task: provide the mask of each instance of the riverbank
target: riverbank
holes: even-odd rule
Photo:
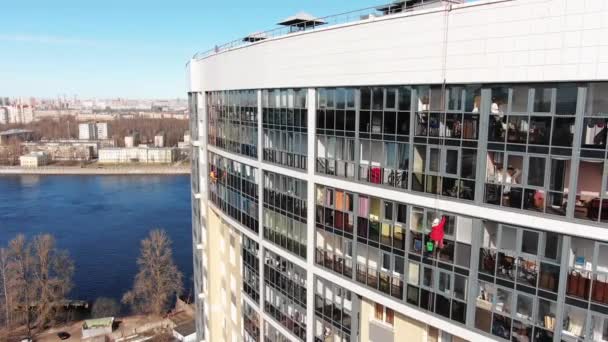
[[[0,175],[184,175],[190,173],[190,166],[186,165],[172,166],[174,165],[160,166],[136,165],[132,166],[112,166],[96,167],[64,166],[47,166],[35,168],[28,168],[17,166],[0,166]]]

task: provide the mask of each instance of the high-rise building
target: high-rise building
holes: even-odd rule
[[[96,140],[97,138],[97,133],[96,124],[94,123],[80,123],[78,127],[79,129],[79,139],[82,140]]]
[[[285,28],[247,36],[242,42],[221,45],[190,60],[187,70],[192,140],[192,211],[198,341],[608,341],[608,164],[607,160],[608,102],[608,3],[603,0],[483,0],[463,3],[452,1],[415,1],[427,7],[419,7],[409,1],[322,19],[302,14],[283,21]]]
[[[103,140],[108,139],[109,132],[108,127],[108,123],[106,122],[99,122],[95,123],[95,124],[97,136],[97,139]]]
[[[164,132],[160,132],[154,136],[154,147],[164,147],[166,138],[166,136]]]

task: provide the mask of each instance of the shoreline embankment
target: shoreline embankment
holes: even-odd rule
[[[31,168],[16,166],[0,166],[0,176],[5,175],[183,175],[190,174],[190,165],[186,166],[131,166],[109,167],[85,167],[47,166],[35,168]]]

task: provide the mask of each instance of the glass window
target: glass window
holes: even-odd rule
[[[396,107],[396,97],[397,89],[395,88],[387,88],[386,91],[386,101],[385,108],[388,109],[395,109]]]
[[[551,111],[552,93],[553,93],[552,88],[536,87],[534,93],[534,112],[544,112],[548,113]]]
[[[523,113],[528,112],[528,86],[513,86],[512,101],[512,112]]]
[[[377,110],[382,110],[383,108],[383,89],[379,87],[374,87],[372,90],[372,109]]]
[[[475,179],[476,171],[476,163],[477,155],[476,150],[470,149],[462,149],[461,151],[462,155],[461,160],[461,170],[460,177],[468,179]]]
[[[556,109],[556,114],[561,115],[575,115],[577,105],[578,89],[575,84],[557,84]]]
[[[608,82],[603,83],[593,83],[589,85],[587,92],[586,111],[586,115],[591,116],[608,115]]]
[[[554,119],[552,136],[551,143],[552,145],[557,146],[572,147],[574,132],[575,118],[569,118],[565,117],[561,118],[559,117]]]
[[[463,276],[456,274],[454,274],[454,294],[456,298],[466,300],[467,286],[467,278]]]
[[[546,160],[544,157],[529,157],[528,176],[528,185],[535,186],[544,187],[545,164]]]
[[[445,172],[448,174],[455,175],[458,173],[458,150],[447,149],[446,152]]]
[[[397,113],[395,112],[384,112],[384,119],[383,132],[386,134],[395,134],[396,130],[396,117]]]
[[[439,172],[440,161],[441,151],[439,148],[434,147],[430,147],[429,154],[429,172]]]
[[[491,114],[498,114],[498,118],[499,117],[507,112],[507,108],[509,101],[509,89],[506,87],[496,87],[492,89],[492,102],[490,110]]]
[[[397,221],[403,223],[407,223],[407,206],[403,204],[398,204],[397,207]]]
[[[370,109],[371,107],[371,89],[369,88],[361,88],[360,91],[360,96],[361,100],[360,101],[360,105],[361,109]]]
[[[537,324],[549,330],[553,331],[555,327],[556,307],[556,303],[546,300],[539,298],[538,301],[538,305],[537,312],[538,310],[537,320]]]
[[[495,310],[506,314],[510,314],[512,309],[511,310],[512,302],[512,291],[505,289],[501,288],[497,288],[496,297]]]
[[[587,313],[586,310],[567,305],[565,305],[564,320],[563,330],[566,335],[572,335],[578,337],[583,337],[585,334],[585,325]]]
[[[444,110],[444,99],[442,89],[441,87],[431,87],[431,91],[430,108],[431,111],[440,111]]]
[[[466,268],[470,268],[470,259],[471,247],[469,244],[458,242],[456,242],[457,250],[456,255],[456,259],[455,261],[456,265]]]
[[[517,229],[512,227],[504,226],[502,228],[501,242],[500,247],[505,250],[512,251],[516,251],[516,245]]]
[[[608,341],[608,317],[604,317],[597,315],[592,315],[592,332],[593,336],[592,337],[593,341]]]
[[[408,87],[400,87],[398,91],[399,95],[399,110],[403,110],[408,111],[410,110],[411,98],[411,89]]]
[[[539,234],[540,233],[531,231],[525,230],[523,231],[522,244],[522,252],[525,253],[536,255],[538,254],[538,246]]]
[[[529,321],[533,320],[532,312],[533,306],[533,301],[532,297],[527,296],[520,293],[519,292],[517,298],[517,302],[516,313],[518,318],[524,320]]]

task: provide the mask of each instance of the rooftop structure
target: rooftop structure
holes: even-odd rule
[[[303,28],[309,25],[322,25],[326,23],[323,19],[319,19],[307,13],[303,12],[300,12],[296,14],[285,19],[278,23],[278,25],[287,26],[291,26],[296,27]]]
[[[405,11],[422,10],[434,7],[465,3],[464,0],[404,0],[395,2],[382,6],[376,6],[318,18],[306,12],[300,12],[284,19],[276,24],[283,27],[253,33],[241,38],[223,44],[217,45],[211,49],[195,54],[193,59],[200,59],[232,49],[240,47],[249,43],[254,43],[296,32],[313,30],[348,23],[369,21],[377,17],[401,13]]]
[[[327,24],[291,34],[288,27],[267,33],[267,40],[222,47],[215,53],[195,56],[187,65],[192,147],[192,210],[197,340],[290,341],[530,341],[575,342],[608,341],[608,81],[605,25],[608,9],[604,0],[482,0],[463,3],[441,2],[395,12],[389,8],[350,12],[341,20],[323,17]],[[364,13],[375,13],[375,17],[359,20]]]

